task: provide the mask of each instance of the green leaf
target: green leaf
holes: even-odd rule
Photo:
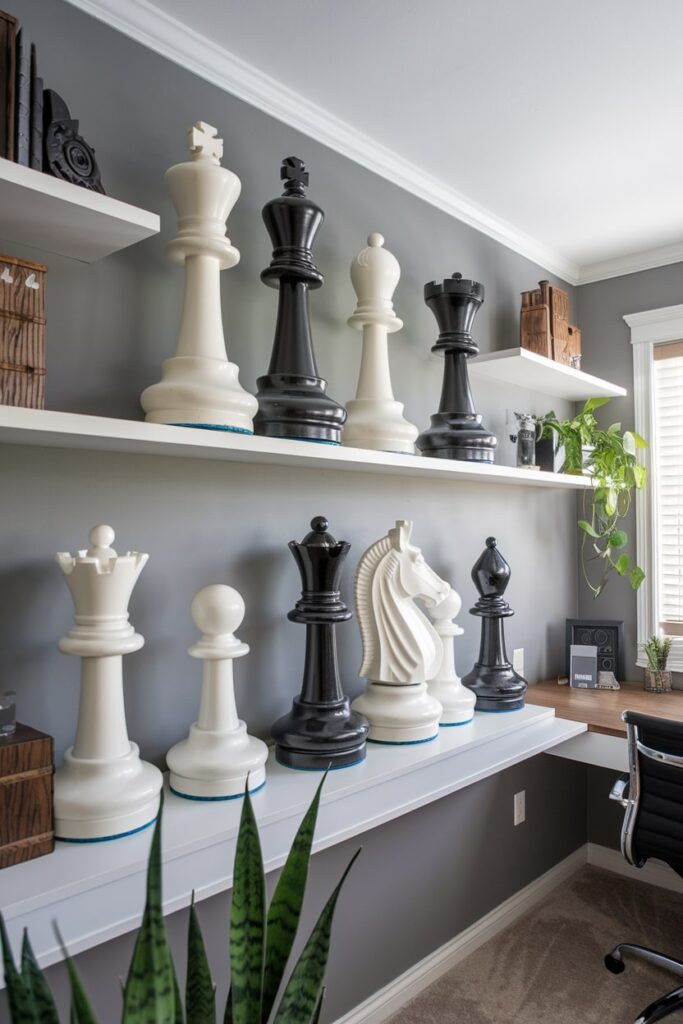
[[[595,397],[593,398],[589,398],[585,403],[583,409],[583,413],[591,413],[608,403],[611,400],[607,397]]]
[[[281,983],[298,927],[305,891],[314,832],[316,824],[322,788],[327,776],[326,772],[318,787],[312,802],[297,832],[273,896],[267,918],[266,948],[262,1013],[263,1024],[268,1020]]]
[[[608,487],[604,502],[605,510],[608,515],[611,516],[616,512],[617,502],[617,494],[613,487]]]
[[[315,1021],[318,1010],[329,950],[332,923],[338,896],[349,872],[360,852],[359,849],[351,860],[337,886],[330,897],[306,943],[287,985],[274,1020],[274,1024],[301,1024]]]
[[[628,537],[625,531],[619,529],[615,529],[610,534],[608,543],[609,543],[610,548],[615,549],[623,548],[628,542]]]
[[[245,790],[235,857],[230,930],[230,969],[232,989],[232,1017],[234,1024],[260,1024],[265,944],[265,883],[260,842],[247,782]]]
[[[630,564],[630,560],[628,555],[624,553],[625,554],[620,555],[614,564],[614,567],[619,575],[622,576],[628,571]]]
[[[2,946],[2,952],[6,989],[12,1024],[38,1024],[39,1020],[37,1015],[35,1003],[30,986],[22,977],[15,965],[4,920],[0,913],[0,942]]]
[[[615,422],[608,427],[607,434],[619,434],[621,430],[621,422]]]
[[[630,431],[631,434],[638,448],[647,448],[649,447],[648,443],[641,435],[634,431]]]
[[[631,571],[629,575],[631,587],[635,590],[637,590],[645,579],[646,575],[642,569],[638,566],[635,566]]]
[[[624,451],[628,454],[635,456],[636,452],[636,443],[632,432],[626,431],[623,436],[623,443]]]
[[[324,986],[321,989],[320,995],[318,1000],[318,1004],[311,1019],[311,1024],[318,1024],[321,1012],[325,994],[326,990]]]
[[[176,1011],[175,1024],[185,1024],[185,1019],[183,1009],[183,1002],[177,977],[174,965],[173,966],[173,984],[175,1005]]]
[[[215,991],[200,925],[195,908],[193,894],[189,917],[188,938],[188,951],[185,1005],[187,1024],[215,1024],[216,1017],[215,1006]]]
[[[36,1019],[41,1024],[59,1024],[59,1018],[56,1006],[49,987],[37,962],[30,943],[26,928],[23,934],[21,971],[24,982],[30,990],[35,1005]]]
[[[645,486],[647,478],[647,470],[642,466],[637,464],[632,467],[636,486],[639,490]]]
[[[72,959],[67,949],[58,927],[54,924],[55,931],[66,963],[71,994],[70,1024],[97,1024],[95,1015],[82,982]]]
[[[163,803],[163,794],[155,824],[148,864],[146,904],[124,990],[123,1024],[176,1024],[175,974],[168,945],[162,910],[161,873],[161,834]]]
[[[600,536],[595,530],[592,525],[587,521],[582,519],[578,521],[578,525],[581,530],[589,536],[597,540]]]

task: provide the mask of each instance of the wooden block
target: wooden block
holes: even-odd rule
[[[12,735],[0,738],[0,868],[5,867],[49,853],[54,849],[53,814],[53,742],[51,737],[30,727],[17,723],[16,731]]]
[[[14,157],[15,109],[16,61],[16,47],[17,19],[4,11],[0,11],[0,156],[13,161]]]
[[[26,319],[41,320],[44,324],[45,308],[45,293],[47,266],[41,264],[0,254],[0,314]]]
[[[550,328],[549,309],[547,305],[522,307],[520,318],[520,347],[552,359],[552,338]]]
[[[43,409],[45,400],[45,342],[44,296],[47,269],[44,265],[0,255],[0,404]]]

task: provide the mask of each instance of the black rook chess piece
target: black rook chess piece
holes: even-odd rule
[[[312,343],[308,298],[309,289],[319,288],[325,280],[313,262],[312,245],[324,218],[323,211],[305,195],[309,177],[302,160],[290,156],[282,162],[281,177],[285,183],[283,195],[266,204],[261,214],[273,244],[273,257],[269,267],[262,272],[261,279],[268,285],[279,289],[278,313],[273,347],[268,374],[257,379],[258,412],[254,420],[255,434],[339,444],[346,413],[344,408],[324,393],[328,383],[319,376]]]
[[[441,283],[433,281],[424,286],[424,299],[436,318],[440,333],[432,351],[444,353],[445,360],[442,393],[438,412],[431,416],[431,426],[419,436],[416,443],[419,450],[426,456],[492,463],[497,442],[496,437],[485,429],[475,409],[468,377],[467,358],[478,354],[479,349],[471,334],[474,318],[484,299],[484,286],[476,281],[462,279],[462,274],[456,273]]]
[[[302,579],[302,594],[294,609],[288,613],[289,620],[306,624],[306,651],[302,690],[294,700],[291,712],[276,722],[272,729],[278,762],[292,768],[321,770],[346,767],[362,761],[366,755],[366,740],[370,725],[363,716],[351,710],[349,699],[343,694],[339,679],[336,645],[336,624],[350,620],[352,614],[341,599],[339,587],[343,563],[351,546],[345,541],[338,542],[327,532],[328,521],[320,515],[311,521],[312,530],[301,543],[290,541],[289,546],[297,563]]]
[[[516,672],[507,658],[504,631],[504,619],[515,614],[503,597],[511,575],[510,567],[497,548],[495,538],[489,537],[486,541],[486,548],[472,569],[471,576],[481,596],[470,613],[482,618],[481,640],[479,657],[472,671],[462,679],[463,684],[473,690],[476,695],[476,711],[506,711],[516,710],[523,707],[527,686],[526,680]]]

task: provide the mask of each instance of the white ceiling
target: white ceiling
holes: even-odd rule
[[[683,5],[679,0],[564,0],[288,0],[71,0],[142,41],[386,175],[577,283],[683,259],[683,133],[681,129]]]

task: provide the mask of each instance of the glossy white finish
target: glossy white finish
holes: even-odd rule
[[[553,710],[528,706],[517,712],[499,715],[476,715],[471,728],[442,729],[434,742],[405,747],[370,745],[366,760],[353,768],[331,773],[325,783],[313,851],[333,846],[525,760],[586,729],[585,725],[555,719]],[[74,954],[133,929],[140,923],[144,899],[145,873],[151,834],[147,831],[115,843],[84,847],[59,844],[53,855],[0,871],[0,901],[14,948],[18,950],[23,926],[27,926],[41,966],[63,959],[52,924],[57,919],[69,948]],[[183,800],[170,794],[165,801],[163,837],[165,913],[188,906],[193,886],[199,901],[229,888],[242,801],[215,804]],[[267,872],[281,866],[318,782],[308,772],[294,772],[277,764],[271,752],[267,768],[269,782],[253,798]]]
[[[463,725],[473,720],[476,697],[473,691],[464,686],[455,669],[454,656],[454,638],[463,634],[463,629],[455,623],[454,619],[459,613],[462,605],[461,598],[455,590],[451,589],[449,596],[430,610],[434,626],[441,639],[442,645],[441,661],[435,674],[427,683],[429,693],[438,700],[442,707],[440,722],[441,727]]]
[[[52,253],[91,263],[160,232],[160,221],[158,215],[7,160],[0,158],[0,237],[3,241],[29,245],[48,253]]]
[[[468,364],[469,371],[475,377],[482,377],[536,391],[542,394],[574,401],[581,401],[591,397],[624,397],[627,393],[626,389],[584,372],[562,364],[520,347],[482,354],[471,359]]]
[[[190,728],[189,736],[172,747],[167,754],[170,787],[177,794],[198,799],[226,799],[243,796],[248,776],[250,790],[257,790],[265,781],[265,764],[269,750],[262,740],[248,735],[245,723],[238,718],[235,702],[232,661],[249,653],[249,646],[233,636],[244,617],[245,610],[242,596],[231,587],[217,584],[202,589],[194,598],[191,609],[193,621],[202,634],[201,639],[189,649],[189,655],[202,660],[202,689],[198,719]]]
[[[58,645],[63,653],[81,657],[81,686],[77,729],[74,745],[65,752],[63,764],[55,772],[54,793],[55,833],[58,838],[79,841],[113,838],[145,826],[156,817],[162,778],[159,769],[140,760],[138,746],[128,739],[123,693],[122,656],[140,649],[145,642],[129,622],[128,605],[135,584],[149,556],[134,551],[120,557],[113,548],[114,532],[108,525],[93,527],[89,535],[90,547],[75,554],[60,552],[55,557],[65,577],[75,607],[74,626]]]
[[[220,290],[220,272],[237,264],[240,254],[225,235],[226,221],[241,191],[241,182],[235,174],[219,164],[224,143],[216,137],[216,129],[200,121],[188,131],[188,148],[192,160],[171,167],[166,173],[165,180],[179,218],[177,235],[167,246],[168,259],[185,267],[185,289],[182,319],[175,356],[163,362],[161,381],[142,392],[141,403],[149,422],[200,426],[251,433],[258,405],[256,399],[242,388],[238,381],[239,368],[228,360],[223,332]]]
[[[418,428],[407,421],[403,415],[403,404],[394,399],[390,374],[388,350],[388,334],[400,330],[403,324],[393,310],[392,297],[400,277],[400,267],[395,257],[383,248],[384,237],[375,232],[368,237],[368,245],[351,262],[351,280],[358,299],[356,309],[347,324],[362,332],[362,351],[360,373],[355,399],[347,403],[347,419],[344,427],[342,443],[346,446],[376,450],[414,454]]]

